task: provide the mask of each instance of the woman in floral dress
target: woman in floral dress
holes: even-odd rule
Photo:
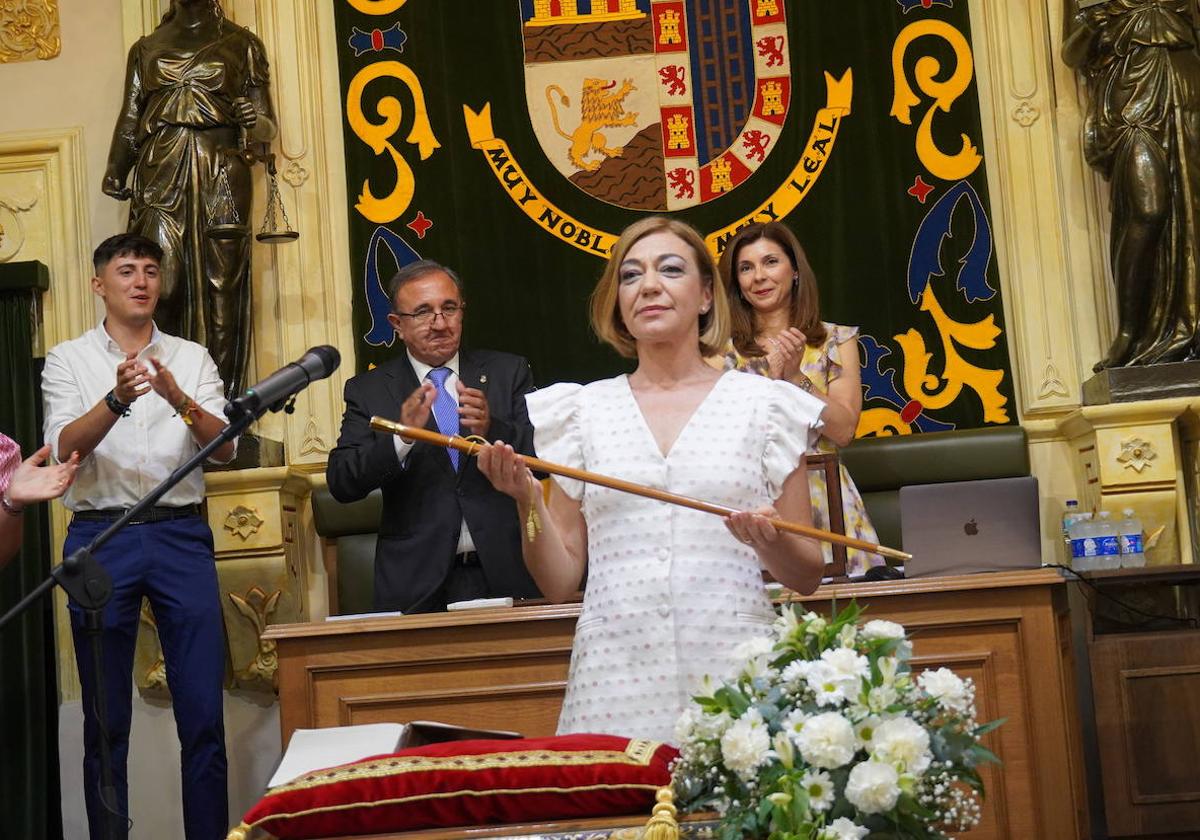
[[[857,344],[858,329],[820,321],[816,279],[801,246],[792,231],[778,222],[755,223],[741,230],[729,243],[720,261],[720,271],[731,312],[731,338],[724,355],[712,361],[726,369],[738,369],[790,382],[823,402],[821,435],[811,453],[831,453],[853,441],[862,405],[859,355]],[[859,493],[844,466],[840,470],[846,535],[877,544],[878,540]],[[814,526],[829,529],[828,497],[823,472],[809,471]],[[870,566],[884,563],[882,557],[850,548],[847,558],[847,575],[862,575]],[[827,542],[821,545],[827,564],[832,560],[832,547]]]

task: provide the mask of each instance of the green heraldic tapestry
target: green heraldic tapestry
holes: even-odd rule
[[[386,280],[400,265],[429,258],[457,269],[465,283],[468,343],[527,355],[538,382],[588,381],[627,369],[628,364],[598,343],[587,326],[586,301],[619,230],[647,213],[674,214],[699,228],[716,254],[738,228],[754,220],[780,219],[797,233],[818,276],[823,320],[860,326],[864,406],[858,435],[903,434],[1015,422],[1015,411],[994,248],[967,3],[956,0],[335,0],[348,180],[355,329],[360,370],[402,351],[387,321]]]

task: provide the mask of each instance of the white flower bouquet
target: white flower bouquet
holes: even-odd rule
[[[979,740],[1003,721],[976,725],[973,684],[942,668],[913,677],[908,664],[912,648],[902,626],[877,619],[859,627],[862,610],[853,603],[831,620],[786,604],[770,635],[741,645],[737,659],[746,661],[735,678],[717,687],[710,684],[678,721],[675,736],[682,752],[673,769],[674,796],[686,812],[714,810],[721,816],[721,840],[861,840],[865,838],[945,838],[944,828],[967,830],[979,821],[982,784],[976,766],[997,759]]]

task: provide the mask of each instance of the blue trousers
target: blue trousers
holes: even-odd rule
[[[211,530],[199,516],[126,526],[95,554],[113,579],[113,595],[103,611],[102,654],[108,737],[112,759],[116,802],[103,803],[100,794],[100,726],[94,700],[99,686],[81,610],[71,602],[72,629],[84,703],[84,767],[85,799],[92,840],[100,840],[106,812],[118,829],[115,836],[126,837],[128,806],[127,758],[131,717],[133,660],[142,598],[148,596],[157,624],[181,749],[183,815],[187,840],[222,840],[228,831],[227,765],[223,717],[224,639]],[[63,549],[66,555],[83,546],[107,527],[106,523],[72,521]],[[114,817],[106,806],[120,813]]]

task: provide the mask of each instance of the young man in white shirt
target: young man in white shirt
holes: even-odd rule
[[[159,297],[161,248],[139,235],[121,234],[105,240],[95,251],[92,290],[105,302],[105,320],[79,338],[58,344],[48,352],[44,369],[45,439],[60,462],[79,457],[76,479],[63,501],[74,514],[64,546],[64,557],[87,544],[222,430],[225,398],[216,365],[202,345],[159,332],[152,318]],[[142,597],[150,598],[164,657],[182,751],[183,810],[187,840],[220,840],[228,828],[227,772],[222,709],[224,642],[212,534],[198,507],[204,496],[204,476],[196,469],[164,496],[159,503],[119,532],[94,555],[113,578],[113,595],[103,612],[103,687],[117,801],[107,803],[100,794],[100,728],[92,698],[99,689],[80,609],[71,603],[72,628],[84,700],[85,726],[85,798],[92,838],[102,837],[106,820],[124,838],[127,830],[127,759],[132,697],[132,665]],[[234,457],[234,443],[225,443],[212,457],[222,463]]]

